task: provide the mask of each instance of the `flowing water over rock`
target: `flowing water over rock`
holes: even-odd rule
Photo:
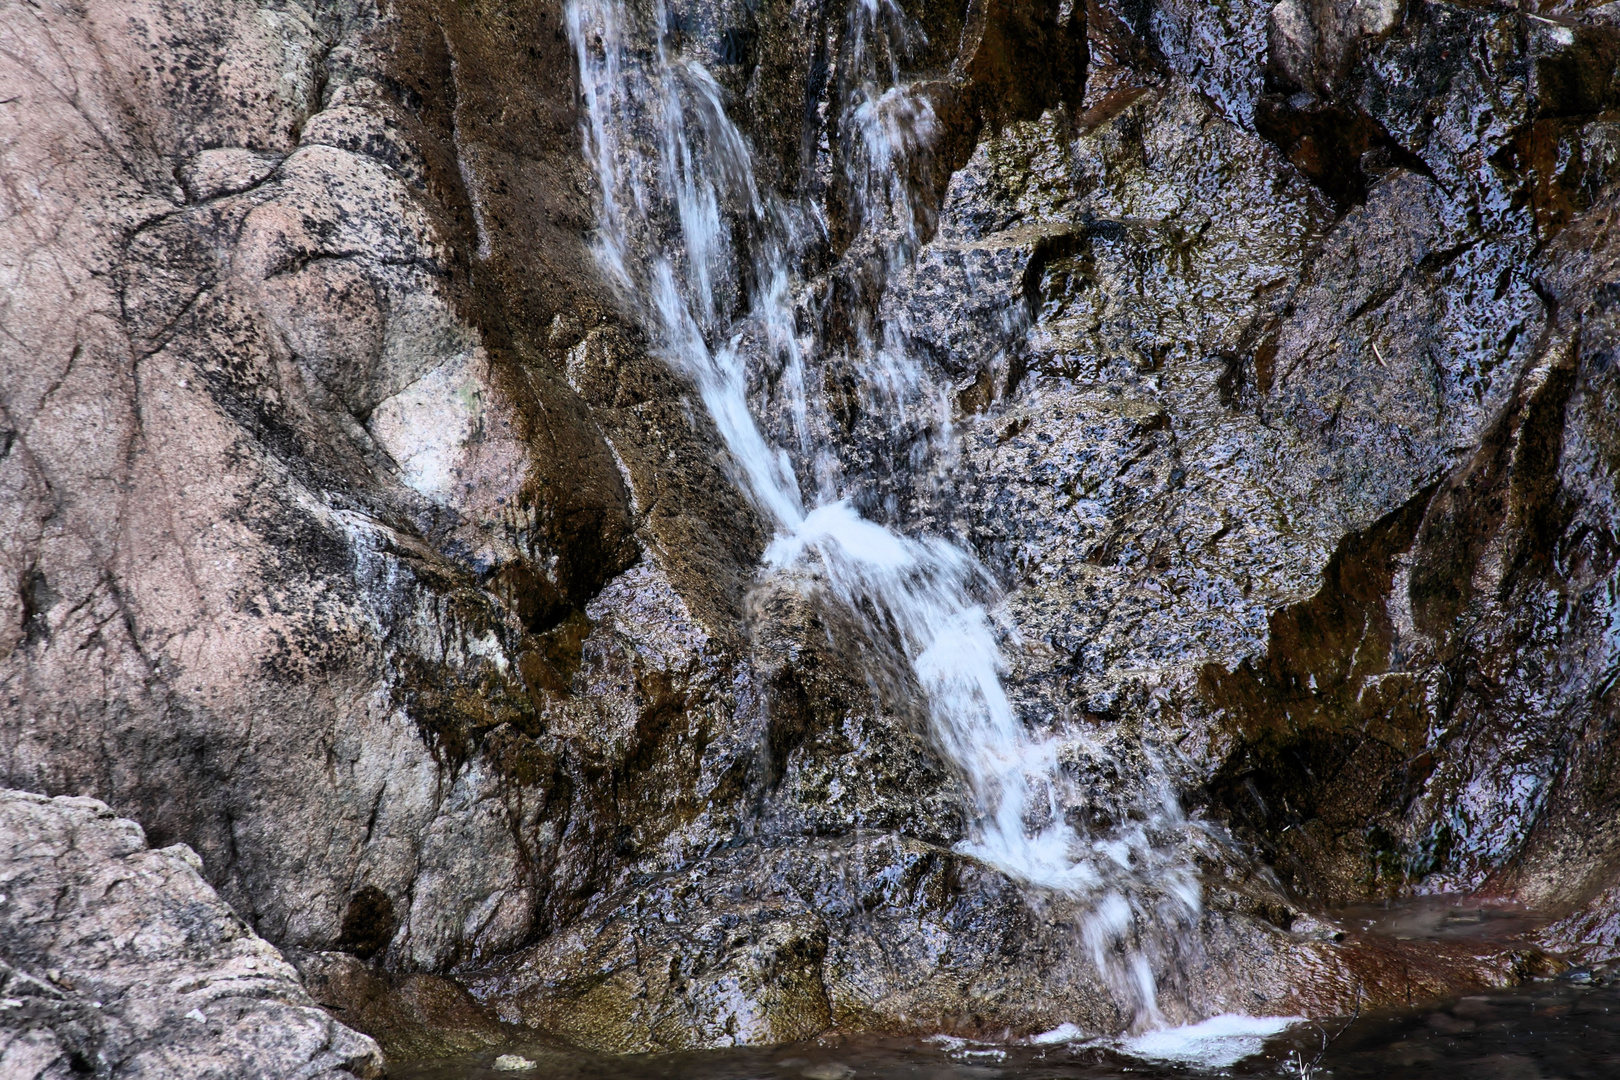
[[[678,18],[660,2],[641,12],[618,0],[575,0],[567,9],[587,109],[586,145],[602,195],[597,256],[649,328],[657,353],[694,384],[725,443],[732,470],[776,533],[764,554],[763,574],[829,592],[876,637],[893,639],[926,697],[932,740],[966,781],[971,800],[972,835],[957,847],[1031,886],[1082,895],[1091,907],[1080,928],[1098,967],[1142,1023],[1159,1022],[1152,965],[1140,952],[1114,958],[1120,942],[1142,935],[1136,894],[1145,885],[1181,904],[1159,935],[1197,918],[1200,889],[1179,832],[1189,829],[1167,775],[1138,778],[1151,797],[1128,827],[1090,831],[1070,816],[1086,799],[1060,767],[1060,746],[1079,737],[1066,729],[1032,730],[1003,690],[1001,640],[1019,629],[991,615],[999,599],[995,580],[958,541],[903,532],[893,490],[884,501],[860,500],[887,520],[866,518],[854,503],[871,478],[842,460],[823,391],[828,343],[802,328],[815,326],[805,267],[826,241],[826,208],[808,199],[787,201],[760,185],[748,140],[729,119],[718,82],[682,45]],[[919,222],[932,216],[909,177],[933,153],[937,132],[932,106],[917,88],[901,81],[897,61],[920,31],[894,3],[855,0],[837,61],[845,142],[838,155],[858,232],[851,247],[874,256],[884,277],[906,270],[917,251]],[[899,486],[917,483],[935,469],[946,486],[953,452],[949,394],[881,315],[881,303],[846,313],[859,324],[843,361],[860,378],[860,400],[893,451],[918,426],[933,432],[890,477]],[[751,396],[761,414],[786,416],[785,447],[773,445],[751,408]]]
[[[0,1060],[125,1077],[148,1021],[203,1049],[368,1070],[421,1059],[491,1065],[498,1053],[706,1054],[704,1069],[835,1070],[861,1045],[866,1068],[1123,1070],[1122,1051],[1242,1038],[1253,1017],[1363,1015],[1337,1046],[1410,1004],[1433,1039],[1485,1039],[1503,987],[1620,957],[1620,353],[1620,31],[1612,4],[1153,0],[390,0],[44,0],[0,8],[0,784],[18,806],[91,796],[159,849],[6,856],[40,898],[73,891],[80,908],[17,924],[0,898],[0,1021]],[[72,927],[127,922],[129,895],[155,909],[204,902],[208,940],[173,935],[131,968]],[[208,1004],[253,990],[211,983],[221,941],[272,968],[278,1028]],[[125,990],[160,968],[174,1000],[148,1016]],[[1453,1060],[1429,1043],[1364,1061]]]

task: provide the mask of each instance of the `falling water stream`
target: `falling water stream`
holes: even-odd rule
[[[1001,682],[1007,666],[987,604],[995,601],[994,579],[965,548],[940,536],[908,535],[895,523],[859,513],[850,494],[863,479],[839,457],[820,391],[825,344],[802,332],[803,260],[827,234],[823,210],[809,200],[789,201],[761,184],[749,143],[727,114],[724,91],[711,73],[681,47],[679,25],[661,0],[633,8],[622,0],[573,0],[567,14],[584,96],[586,150],[600,188],[597,259],[643,322],[658,354],[695,387],[725,444],[733,475],[773,532],[762,572],[809,577],[852,612],[876,612],[898,641],[926,699],[933,741],[967,782],[972,832],[960,848],[1033,888],[1087,898],[1091,913],[1078,928],[1106,981],[1141,1028],[1160,1023],[1151,960],[1123,943],[1142,932],[1132,885],[1151,877],[1161,923],[1168,896],[1174,925],[1197,917],[1199,889],[1189,858],[1154,848],[1148,833],[1185,824],[1169,783],[1144,785],[1161,794],[1138,823],[1104,836],[1084,836],[1064,812],[1087,801],[1058,763],[1065,732],[1035,733],[1017,713]],[[838,59],[840,162],[862,243],[891,273],[915,256],[920,214],[905,166],[928,156],[938,126],[928,100],[902,81],[896,60],[915,31],[891,0],[853,0]],[[862,315],[850,362],[865,385],[864,407],[893,431],[927,429],[936,449],[948,450],[951,415],[944,387],[898,337]],[[750,378],[770,387],[781,445],[774,445],[750,405]]]

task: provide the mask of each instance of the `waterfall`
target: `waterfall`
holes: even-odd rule
[[[653,0],[639,24],[623,0],[572,0],[566,12],[585,104],[584,142],[600,191],[597,259],[642,320],[659,355],[696,388],[725,444],[732,474],[774,533],[761,572],[809,574],[849,610],[877,612],[897,638],[925,696],[934,744],[965,780],[971,798],[971,835],[959,848],[1031,887],[1090,899],[1081,933],[1099,969],[1141,1025],[1158,1022],[1152,966],[1143,951],[1124,947],[1145,921],[1165,918],[1164,902],[1145,920],[1136,896],[1143,883],[1169,899],[1172,923],[1196,917],[1200,889],[1189,861],[1152,844],[1149,835],[1184,824],[1173,787],[1160,777],[1138,819],[1095,837],[1070,824],[1068,811],[1089,801],[1060,766],[1060,750],[1076,733],[1034,733],[1016,712],[1001,682],[1007,666],[985,600],[996,595],[992,576],[962,547],[938,536],[915,536],[857,511],[847,489],[853,478],[830,439],[814,365],[824,360],[819,342],[802,337],[794,305],[803,254],[825,235],[819,207],[787,201],[759,184],[749,142],[728,117],[723,90],[708,69],[677,46],[670,11]],[[915,32],[893,0],[853,0],[840,58],[842,165],[862,242],[889,268],[901,266],[917,251],[920,208],[902,166],[929,151],[937,126],[930,104],[903,82],[898,64]],[[897,428],[919,411],[933,417],[937,440],[950,440],[946,392],[895,335],[867,324],[857,327],[855,357],[872,412]],[[790,444],[814,475],[803,485],[792,454],[770,442],[749,406],[749,364],[768,370]]]

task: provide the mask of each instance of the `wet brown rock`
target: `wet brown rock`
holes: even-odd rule
[[[1602,752],[1610,711],[1605,688],[1614,660],[1606,644],[1607,606],[1598,585],[1612,560],[1606,541],[1615,492],[1592,439],[1608,425],[1606,281],[1608,277],[1607,209],[1594,208],[1529,269],[1552,317],[1536,339],[1534,362],[1520,365],[1511,396],[1465,463],[1387,522],[1422,520],[1361,569],[1364,597],[1352,603],[1331,579],[1310,605],[1335,616],[1327,622],[1273,624],[1271,657],[1276,685],[1310,686],[1300,699],[1317,717],[1284,724],[1295,749],[1252,773],[1235,758],[1231,780],[1257,789],[1225,796],[1240,818],[1269,817],[1269,836],[1331,863],[1335,843],[1346,841],[1363,851],[1304,887],[1334,893],[1358,876],[1372,891],[1399,890],[1404,877],[1504,890],[1554,914],[1588,904],[1607,881],[1609,818]],[[1360,777],[1357,796],[1339,799],[1331,814],[1300,810],[1329,789],[1309,778],[1331,771],[1305,747],[1333,738],[1348,739],[1330,766]],[[1255,722],[1302,691],[1263,693],[1235,711]],[[1594,925],[1602,919],[1590,912],[1573,918]],[[1266,776],[1282,783],[1266,799]]]
[[[1394,811],[1408,805],[1434,763],[1427,751],[1428,715],[1424,705],[1432,692],[1423,675],[1391,671],[1395,631],[1384,603],[1401,558],[1410,547],[1432,492],[1425,492],[1366,531],[1348,538],[1323,570],[1324,586],[1314,597],[1271,615],[1267,657],[1229,672],[1215,664],[1205,669],[1205,698],[1234,718],[1242,741],[1210,783],[1211,796],[1228,808],[1239,835],[1259,844],[1282,879],[1296,894],[1338,905],[1398,893],[1407,883],[1405,867],[1392,849],[1399,824]]]
[[[1107,1030],[1128,1022],[1100,981],[1081,934],[1083,907],[1062,896],[1041,897],[946,849],[905,839],[848,836],[759,843],[715,854],[700,864],[599,899],[577,926],[472,978],[470,988],[509,1022],[531,1024],[588,1048],[636,1052],[744,1044],[806,1037],[829,1027],[920,1036],[943,1031],[981,1039],[1036,1033],[1072,1021]],[[1352,984],[1332,950],[1211,911],[1200,947],[1165,1005],[1175,1011],[1242,1008],[1273,1012],[1298,1007],[1287,971],[1319,973],[1319,994],[1337,983],[1348,996]],[[1237,987],[1221,981],[1239,951],[1254,961],[1250,977]],[[1315,1006],[1349,1007],[1349,998],[1322,997]]]
[[[311,997],[349,1025],[366,1032],[375,1039],[389,1061],[395,1065],[427,1059],[454,1057],[509,1041],[515,1033],[478,1005],[460,984],[444,977],[418,973],[392,974],[374,969],[348,953],[293,950],[289,955]]]

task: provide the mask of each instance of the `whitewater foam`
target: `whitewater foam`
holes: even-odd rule
[[[1192,1025],[1155,1030],[1115,1043],[1116,1047],[1126,1053],[1143,1059],[1211,1069],[1226,1068],[1261,1052],[1266,1041],[1305,1019],[1301,1017],[1256,1017],[1240,1014],[1222,1014]]]

